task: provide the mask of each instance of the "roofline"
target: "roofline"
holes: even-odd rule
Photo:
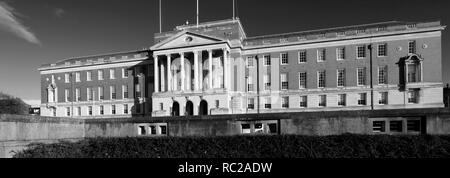
[[[439,27],[429,27],[433,29],[424,29],[407,32],[399,32],[387,34],[370,34],[362,36],[356,37],[351,37],[344,39],[324,39],[320,40],[304,41],[300,41],[292,42],[284,44],[277,44],[261,45],[249,46],[245,46],[241,49],[246,50],[255,50],[269,48],[280,47],[284,46],[301,45],[307,43],[307,44],[316,43],[321,43],[339,40],[346,40],[357,39],[368,38],[372,38],[380,36],[390,36],[397,35],[398,33],[402,34],[419,33],[429,32],[436,31],[440,31],[444,30],[446,26],[441,26]]]
[[[124,51],[112,52],[108,53],[104,53],[92,55],[83,56],[68,58],[60,60],[56,62],[53,63],[58,63],[63,62],[67,60],[82,59],[96,57],[112,55],[114,55],[126,53],[141,52],[145,52],[151,50],[149,49],[143,49],[141,50],[136,50]],[[52,64],[51,62],[50,64]]]
[[[440,22],[440,20],[430,21],[416,22],[396,21],[395,20],[393,21],[380,22],[364,24],[355,25],[343,26],[327,28],[320,29],[310,30],[303,31],[291,32],[276,34],[263,35],[251,37],[246,38],[245,40],[253,40],[258,39],[271,38],[275,37],[291,35],[301,33],[307,33],[325,31],[330,31],[343,29],[350,28],[355,28],[367,26],[377,25],[381,25],[385,24],[388,25],[391,23],[402,23],[406,24],[419,23],[439,22]]]

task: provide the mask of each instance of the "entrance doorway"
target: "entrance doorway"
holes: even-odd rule
[[[172,107],[172,111],[171,115],[174,116],[180,116],[180,106],[178,102],[174,102]]]
[[[187,101],[186,106],[186,116],[190,116],[194,115],[194,113],[193,109],[194,109],[192,101]]]
[[[208,103],[204,100],[203,99],[200,103],[199,110],[199,115],[208,115]]]

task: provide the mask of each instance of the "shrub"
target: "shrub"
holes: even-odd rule
[[[297,135],[257,136],[200,137],[168,137],[146,138],[142,137],[136,138],[93,138],[87,139],[77,142],[64,142],[53,144],[36,144],[30,145],[28,149],[19,152],[13,157],[20,158],[421,158],[450,157],[450,136],[410,135],[395,136],[383,135],[356,135],[346,134],[337,136],[301,136]]]

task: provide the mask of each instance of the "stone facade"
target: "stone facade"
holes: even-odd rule
[[[441,31],[445,29],[439,22],[409,23],[397,21],[301,32],[254,37],[247,37],[239,18],[191,25],[178,26],[172,31],[155,34],[155,44],[147,50],[83,57],[65,60],[41,67],[42,115],[49,116],[66,116],[86,118],[142,115],[154,117],[171,116],[210,115],[318,111],[382,109],[421,108],[439,108],[444,106],[442,98],[443,94],[441,63]],[[93,100],[87,99],[89,87],[95,88],[104,87],[105,98],[101,100],[94,96]],[[71,95],[80,87],[80,101],[65,101],[65,89]],[[81,82],[64,81],[66,75],[75,74],[80,73]],[[116,99],[109,98],[110,86],[116,86]],[[121,78],[124,67],[133,73],[127,78]],[[104,80],[97,80],[98,70],[104,70]],[[110,69],[115,69],[116,79],[109,79]],[[123,97],[123,86],[128,86],[128,97]],[[81,107],[81,117],[73,108]],[[130,108],[128,113],[123,113],[125,104]],[[92,81],[85,81],[90,70]],[[103,106],[104,113],[100,115],[99,106]],[[116,113],[112,113],[114,104]],[[93,114],[89,114],[91,106]]]

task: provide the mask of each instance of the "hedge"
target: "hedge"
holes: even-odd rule
[[[14,158],[435,158],[450,157],[450,136],[412,135],[391,136],[389,135],[356,135],[347,134],[336,136],[312,136],[284,135],[270,136],[266,135],[256,136],[203,137],[188,137],[182,138],[178,137],[138,138],[92,138],[73,143],[69,142],[62,142],[54,144],[35,144],[29,145],[29,148],[15,154]]]

